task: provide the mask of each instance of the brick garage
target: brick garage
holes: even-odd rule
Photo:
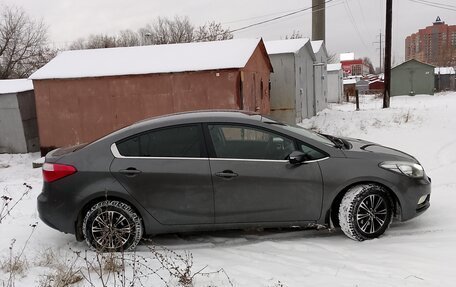
[[[43,154],[53,148],[67,146],[92,141],[115,130],[146,118],[177,112],[206,109],[236,109],[254,111],[264,114],[269,114],[269,81],[272,68],[262,40],[257,38],[212,42],[103,49],[63,52],[50,62],[31,76],[35,90],[41,150]]]

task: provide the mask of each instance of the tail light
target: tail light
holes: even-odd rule
[[[76,168],[70,165],[59,164],[53,163],[44,163],[42,168],[43,174],[43,178],[45,182],[52,182],[60,179],[75,173],[77,172]]]

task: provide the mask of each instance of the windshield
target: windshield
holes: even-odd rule
[[[283,125],[282,127],[287,130],[291,131],[306,137],[324,144],[329,146],[334,147],[335,145],[332,141],[320,134],[304,128],[297,126]]]
[[[332,147],[336,147],[334,146],[338,145],[331,140],[323,135],[304,128],[296,125],[289,125],[279,121],[270,116],[262,116],[262,121],[265,123],[276,125],[280,125],[281,127],[285,129],[306,137]]]

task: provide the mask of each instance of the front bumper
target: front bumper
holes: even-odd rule
[[[416,180],[417,179],[409,179],[409,182],[401,188],[401,192],[400,192],[402,199],[400,199],[400,212],[401,216],[400,217],[401,221],[406,221],[411,219],[421,214],[425,211],[430,207],[431,183],[431,179],[426,176],[424,178]]]

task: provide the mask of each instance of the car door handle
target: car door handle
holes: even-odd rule
[[[141,171],[136,169],[137,168],[134,168],[130,167],[130,168],[119,170],[119,173],[123,174],[127,176],[132,177],[137,175],[141,173]]]
[[[216,172],[215,175],[219,177],[226,178],[228,179],[229,178],[237,177],[238,175],[238,174],[230,170],[225,170],[221,172]]]

